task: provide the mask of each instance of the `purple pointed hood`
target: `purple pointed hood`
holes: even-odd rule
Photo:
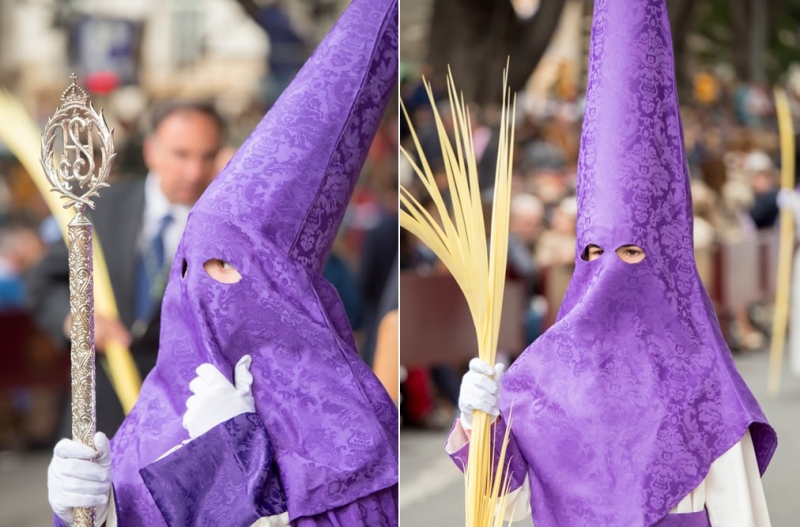
[[[578,170],[579,207],[575,272],[556,323],[524,352],[504,376],[501,406],[505,415],[512,409],[512,430],[531,469],[534,523],[539,527],[590,525],[644,527],[653,525],[704,479],[712,462],[741,439],[749,428],[762,474],[776,449],[776,436],[735,367],[709,299],[699,279],[693,255],[691,202],[674,73],[674,57],[665,0],[596,0],[594,6],[587,93]],[[618,247],[631,244],[642,246],[647,256],[638,264],[626,264],[614,253]],[[579,258],[589,243],[603,247],[605,254],[590,263]]]
[[[181,423],[196,367],[209,361],[231,380],[234,366],[244,353],[253,356],[251,369],[256,410],[268,433],[291,519],[318,514],[397,484],[397,410],[381,384],[359,357],[345,313],[336,291],[319,274],[361,170],[367,152],[395,86],[397,70],[397,0],[354,0],[285,92],[194,207],[176,255],[163,303],[162,330],[158,363],[144,383],[139,401],[113,441],[115,460],[113,476],[122,513],[142,517],[155,507],[137,472],[188,436]],[[213,258],[231,263],[243,277],[235,284],[216,283],[204,270],[203,264]]]
[[[381,0],[372,7],[355,5],[347,11],[195,206],[196,214],[216,215],[221,212],[234,218],[250,236],[267,240],[294,259],[312,269],[321,271],[336,234],[393,87],[386,79],[396,77],[397,57],[368,55],[375,44],[388,37],[386,0]]]

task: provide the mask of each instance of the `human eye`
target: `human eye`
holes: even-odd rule
[[[238,270],[230,263],[220,259],[210,259],[205,262],[204,269],[209,276],[219,282],[228,284],[238,282],[242,277]]]

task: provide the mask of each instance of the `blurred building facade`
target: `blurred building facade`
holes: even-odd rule
[[[236,0],[0,0],[0,85],[16,93],[39,118],[51,112],[72,71],[96,95],[113,95],[107,106],[133,105],[137,102],[172,97],[217,99],[223,112],[233,116],[244,110],[251,100],[262,97],[271,41],[266,33]],[[347,3],[341,0],[304,0],[278,6],[311,51]],[[260,9],[264,2],[255,1],[250,4]]]
[[[31,109],[46,105],[60,94],[70,73],[74,71],[97,92],[112,92],[116,87],[131,86],[139,88],[151,99],[172,96],[213,97],[223,94],[245,100],[255,95],[260,77],[264,74],[268,45],[268,38],[236,2],[229,0],[79,0],[68,2],[53,0],[1,0],[0,5],[0,82],[19,94]]]

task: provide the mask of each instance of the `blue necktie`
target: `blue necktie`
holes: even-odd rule
[[[137,260],[136,317],[137,321],[148,322],[156,303],[161,297],[166,281],[168,271],[165,267],[165,257],[164,236],[166,229],[173,221],[173,217],[169,213],[161,218],[156,232],[144,249],[139,254]]]

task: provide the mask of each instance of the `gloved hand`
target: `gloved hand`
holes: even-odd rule
[[[499,414],[500,381],[505,368],[504,364],[496,364],[494,369],[486,362],[478,358],[470,360],[469,370],[464,376],[462,381],[459,398],[459,406],[461,413],[461,425],[467,431],[472,430],[472,418],[474,410],[480,410],[492,416],[491,423],[495,420]]]
[[[74,525],[74,508],[96,507],[96,524],[101,525],[105,522],[108,511],[108,505],[112,488],[110,475],[111,457],[109,441],[103,432],[97,432],[94,437],[96,451],[90,447],[69,439],[61,439],[54,448],[54,455],[48,470],[48,498],[53,511],[68,525]]]
[[[187,430],[191,438],[195,439],[217,425],[243,413],[251,413],[256,411],[251,389],[253,378],[249,370],[252,360],[250,355],[245,355],[237,363],[234,370],[234,384],[230,383],[216,367],[209,363],[204,363],[196,369],[197,377],[191,381],[189,388],[193,395],[186,402],[187,410],[183,419],[183,425]]]
[[[781,209],[789,209],[796,213],[800,211],[800,195],[795,191],[791,189],[781,189],[778,193],[776,198],[778,207]]]
[[[778,207],[782,209],[787,208],[791,208],[798,198],[795,192],[791,189],[781,188],[777,194],[776,199]]]

